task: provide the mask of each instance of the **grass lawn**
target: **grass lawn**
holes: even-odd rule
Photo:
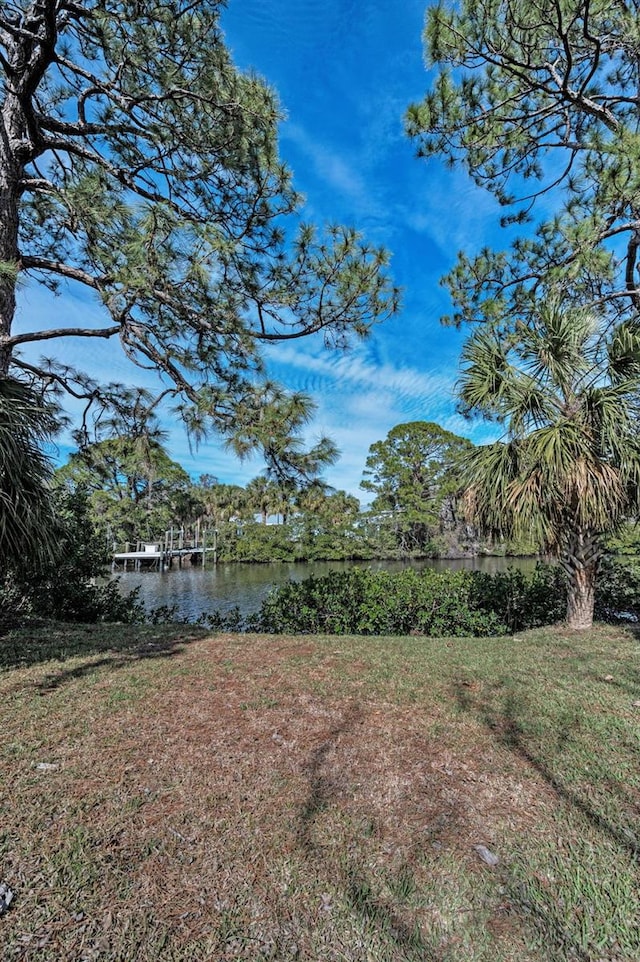
[[[345,638],[217,635],[186,627],[55,626],[9,633],[0,639],[0,875],[16,896],[0,923],[1,959],[134,961],[313,960],[320,962],[608,962],[640,959],[640,667],[637,636],[627,629],[599,626],[583,637],[555,627],[505,639]],[[486,849],[500,861],[487,865]]]

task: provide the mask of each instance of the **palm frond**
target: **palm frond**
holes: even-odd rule
[[[510,394],[509,429],[513,437],[525,436],[529,430],[537,428],[549,422],[558,412],[558,402],[556,398],[541,388],[539,382],[533,377],[527,374],[523,374],[513,379]]]
[[[608,374],[612,383],[617,384],[631,379],[637,382],[640,380],[640,328],[637,319],[625,321],[616,326],[610,337],[606,346],[608,359]]]
[[[524,332],[518,347],[518,352],[527,365],[531,376],[550,392],[558,392],[566,396],[590,367],[597,344],[598,321],[594,315],[586,311],[564,311],[557,300],[551,300],[540,307],[539,323],[533,328],[529,328]]]
[[[520,445],[516,440],[505,443],[501,442],[475,448],[468,456],[463,472],[462,481],[464,493],[462,500],[463,510],[469,520],[492,537],[501,538],[509,536],[513,523],[510,501],[510,487],[521,471]]]
[[[35,565],[54,556],[57,542],[57,523],[49,486],[52,475],[52,465],[44,450],[44,445],[58,427],[52,409],[26,385],[12,378],[0,378],[0,557],[8,564],[21,564],[26,557]]]
[[[461,357],[464,366],[457,385],[457,393],[461,401],[462,410],[467,414],[480,413],[487,417],[501,419],[508,405],[506,396],[509,392],[512,373],[505,344],[494,330],[482,328],[472,335],[464,346]]]

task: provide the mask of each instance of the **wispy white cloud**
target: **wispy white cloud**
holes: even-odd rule
[[[376,195],[371,189],[371,179],[364,175],[365,162],[353,145],[333,148],[324,140],[315,139],[304,126],[290,121],[282,127],[282,140],[290,148],[295,147],[303,159],[304,177],[297,176],[296,181],[302,180],[306,186],[313,178],[318,182],[314,203],[307,203],[307,212],[316,213],[320,191],[325,192],[324,206],[331,212],[330,216],[335,217],[338,210],[348,208],[354,217],[381,218],[386,216],[384,206],[376,200]],[[300,173],[301,164],[297,163],[295,172]],[[328,216],[319,210],[319,216]]]
[[[317,415],[307,433],[308,440],[312,441],[319,431],[327,434],[334,439],[341,451],[340,462],[326,473],[330,484],[362,497],[359,487],[367,455],[372,444],[385,438],[390,429],[398,424],[414,420],[435,421],[447,429],[480,443],[496,436],[492,427],[466,421],[456,410],[454,390],[458,369],[439,366],[423,369],[380,362],[367,344],[347,354],[332,354],[284,345],[280,345],[271,352],[271,361],[279,376],[292,388],[309,392],[318,404]]]
[[[275,366],[285,368],[301,389],[324,390],[331,384],[338,385],[341,393],[349,391],[372,392],[379,396],[380,392],[390,392],[399,404],[419,404],[450,393],[454,378],[451,373],[436,369],[420,370],[406,366],[396,366],[390,363],[372,363],[367,356],[367,346],[344,353],[333,353],[298,349],[286,344],[280,344],[270,353],[270,363]]]

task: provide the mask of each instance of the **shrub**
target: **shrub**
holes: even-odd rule
[[[301,582],[290,582],[274,590],[263,603],[259,614],[252,622],[253,629],[276,633],[316,633],[373,635],[478,636],[500,635],[557,621],[564,613],[564,579],[561,569],[550,565],[539,565],[534,573],[527,575],[513,569],[494,575],[464,571],[405,570],[399,573],[375,572],[369,569],[354,568],[346,572],[333,572],[321,578],[311,577]]]
[[[538,563],[534,571],[529,573],[510,567],[506,571],[489,574],[482,572],[471,572],[473,587],[471,593],[472,602],[475,606],[494,613],[507,627],[510,632],[533,628],[559,621],[564,617],[566,609],[566,578],[560,565]]]
[[[354,568],[347,572],[333,572],[321,578],[312,577],[300,582],[290,582],[274,590],[264,602],[254,627],[261,631],[281,632],[381,635],[388,634],[404,635],[414,633],[432,636],[443,635],[483,635],[504,633],[506,627],[493,612],[474,608],[471,602],[472,583],[467,573],[406,570],[396,574]]]
[[[111,581],[103,585],[96,585],[79,581],[68,583],[54,590],[40,588],[34,595],[34,610],[40,615],[62,621],[81,623],[109,622],[140,623],[145,622],[145,609],[138,601],[139,588],[125,596],[120,594],[117,581]]]
[[[104,547],[97,535],[89,517],[88,499],[85,491],[79,487],[72,491],[60,489],[51,494],[59,524],[59,539],[56,558],[32,567],[27,562],[21,565],[16,564],[6,575],[0,587],[0,604],[6,621],[17,620],[32,615],[64,621],[92,623],[100,621],[141,622],[145,617],[144,610],[137,597],[137,591],[122,597],[114,580],[100,586],[94,583],[95,578],[103,572],[106,559]]]
[[[640,620],[640,563],[637,559],[625,558],[624,560],[605,557],[601,564],[597,585],[595,613],[598,619],[608,621],[625,620],[636,621]]]

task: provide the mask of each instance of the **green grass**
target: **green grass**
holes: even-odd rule
[[[631,630],[600,626],[580,636],[557,627],[502,639],[350,638],[211,635],[184,627],[74,626],[44,625],[0,638],[0,766],[0,879],[12,887],[16,901],[0,922],[2,959],[64,960],[308,960],[348,962],[634,962],[640,958],[640,670],[637,638]],[[477,855],[482,844],[500,857],[493,869]]]

